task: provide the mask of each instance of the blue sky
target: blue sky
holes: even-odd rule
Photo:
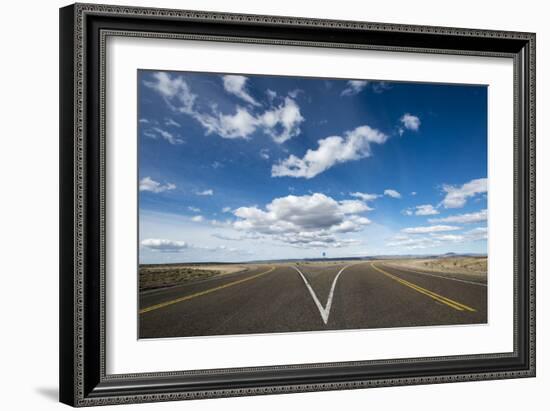
[[[487,87],[480,85],[454,85],[357,80],[177,72],[138,71],[138,89],[140,263],[207,261],[239,261],[288,258],[337,257],[389,254],[416,254],[458,252],[487,253]]]

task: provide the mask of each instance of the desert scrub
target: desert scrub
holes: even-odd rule
[[[139,286],[140,292],[153,289],[173,286],[182,284],[197,280],[204,279],[214,276],[220,273],[219,271],[213,270],[198,269],[189,267],[154,266],[146,265],[144,266],[140,266],[139,273]]]

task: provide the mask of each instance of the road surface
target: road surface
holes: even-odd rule
[[[244,272],[225,275],[170,288],[141,294],[139,318],[140,338],[152,338],[310,331],[466,324],[481,324],[487,322],[487,285],[431,272],[420,272],[394,266],[385,261],[333,264],[287,264],[257,265]]]

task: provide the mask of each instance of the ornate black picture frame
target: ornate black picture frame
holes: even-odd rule
[[[535,377],[535,34],[530,33],[326,20],[83,4],[76,4],[60,9],[60,205],[61,209],[60,280],[60,401],[75,406],[85,406],[312,391],[528,377]],[[390,360],[377,360],[296,365],[206,370],[174,370],[170,372],[109,375],[105,369],[106,344],[105,261],[105,232],[108,228],[105,213],[105,86],[105,47],[108,36],[142,37],[338,48],[511,58],[514,66],[514,350],[510,353]]]

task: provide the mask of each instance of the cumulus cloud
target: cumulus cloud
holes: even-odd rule
[[[404,131],[404,129],[414,131],[418,131],[419,128],[421,124],[420,118],[416,116],[409,113],[405,113],[400,119],[400,123],[402,124],[402,129],[401,127],[400,131]]]
[[[271,177],[282,177],[284,176],[309,179],[338,164],[369,157],[371,154],[371,143],[382,144],[387,140],[388,136],[378,130],[372,128],[367,125],[363,125],[345,133],[344,137],[338,136],[331,136],[318,141],[318,148],[314,150],[308,149],[303,158],[292,155],[276,164],[272,166]]]
[[[286,97],[281,105],[266,111],[257,118],[260,127],[262,127],[265,133],[271,136],[276,143],[282,143],[299,134],[300,130],[299,126],[305,120],[302,116],[298,105],[292,98]]]
[[[394,198],[399,199],[401,198],[401,194],[397,191],[393,189],[387,189],[385,190],[384,191],[384,195]]]
[[[207,190],[199,191],[195,192],[196,195],[203,196],[212,196],[214,193],[215,192],[211,189],[205,189]]]
[[[359,198],[364,201],[372,201],[380,197],[380,195],[378,194],[374,194],[358,192],[354,192],[349,194],[353,197]]]
[[[156,91],[163,97],[170,108],[176,112],[188,115],[197,121],[204,129],[206,134],[216,134],[223,138],[232,139],[236,138],[249,139],[253,133],[260,131],[268,135],[277,143],[282,143],[300,134],[300,126],[304,119],[296,102],[291,97],[285,97],[282,103],[277,106],[270,106],[262,112],[256,113],[244,107],[237,106],[233,113],[222,113],[216,107],[211,105],[209,110],[202,110],[198,108],[197,102],[198,96],[192,92],[189,86],[182,76],[172,76],[164,72],[158,72],[153,74],[154,81],[145,81],[144,84]],[[241,76],[224,76],[224,87],[232,93],[255,106],[259,105],[245,90],[246,78]]]
[[[304,120],[301,114],[299,107],[293,99],[286,97],[283,102],[278,106],[270,108],[259,114],[255,114],[242,107],[237,107],[235,114],[223,114],[214,109],[214,114],[202,113],[197,112],[192,115],[205,129],[207,134],[213,133],[225,138],[241,138],[248,139],[256,130],[261,130],[272,138],[277,143],[282,143],[297,135],[301,132],[300,125]]]
[[[140,180],[139,185],[139,191],[146,191],[155,193],[159,193],[176,189],[176,185],[172,183],[161,184],[161,183],[154,180],[151,177],[147,176]]]
[[[351,96],[355,95],[359,93],[368,85],[368,81],[358,80],[351,80],[347,82],[346,87],[341,93],[342,96]]]
[[[265,160],[269,160],[270,159],[269,150],[267,149],[261,149],[259,154],[261,158]]]
[[[202,222],[204,221],[204,217],[202,215],[198,215],[193,217],[192,216],[191,221],[196,222]]]
[[[434,225],[430,226],[411,227],[400,230],[404,233],[411,234],[425,234],[429,233],[442,232],[460,230],[460,227],[455,226],[443,225]]]
[[[292,195],[274,199],[262,209],[256,206],[250,207],[241,207],[233,211],[238,220],[233,223],[233,227],[240,231],[264,235],[287,244],[312,247],[320,246],[339,247],[348,244],[345,240],[337,238],[335,234],[351,233],[360,231],[366,226],[371,223],[369,219],[360,214],[370,209],[366,204],[358,200],[349,200],[337,201],[330,197],[320,193],[315,193],[311,195],[297,196]]]
[[[141,241],[141,246],[148,249],[155,251],[162,252],[173,252],[175,253],[180,252],[187,248],[188,248],[188,244],[184,241],[176,241],[165,239],[145,239]]]
[[[482,178],[469,181],[461,186],[445,185],[443,187],[443,191],[447,194],[441,204],[446,208],[462,208],[466,203],[468,198],[487,192],[487,178]]]
[[[416,209],[415,214],[421,216],[434,215],[439,214],[439,211],[429,204],[424,204],[426,205],[422,205],[416,206]]]
[[[247,77],[239,75],[226,75],[222,77],[224,89],[229,93],[234,95],[240,98],[251,105],[257,106],[261,105],[246,91],[246,83],[248,79]]]
[[[487,220],[488,215],[487,208],[478,212],[455,215],[443,218],[431,219],[427,220],[431,223],[457,223],[461,224],[474,223],[482,222]]]

